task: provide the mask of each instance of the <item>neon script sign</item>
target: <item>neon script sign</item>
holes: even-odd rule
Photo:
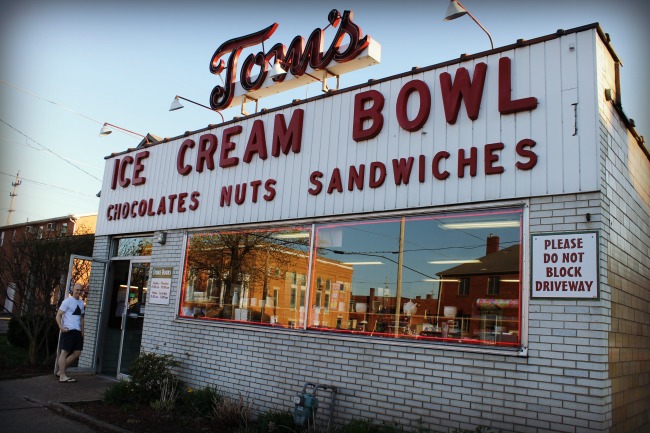
[[[238,64],[243,49],[257,45],[270,38],[278,27],[277,22],[257,32],[226,41],[214,53],[210,62],[210,72],[217,76],[226,71],[223,85],[214,86],[210,96],[210,106],[216,110],[222,110],[235,104],[235,98],[239,96],[252,99],[291,89],[307,83],[320,80],[311,73],[315,71],[323,71],[323,80],[329,75],[331,76],[379,63],[380,46],[368,36],[363,36],[361,28],[353,22],[353,11],[344,11],[343,16],[335,8],[328,15],[329,25],[324,29],[316,28],[306,40],[301,36],[296,36],[288,47],[281,43],[274,44],[266,53],[262,51],[247,56],[238,71]],[[323,51],[325,29],[330,25],[338,30],[328,49]],[[270,67],[277,62],[288,72],[271,77],[269,73]],[[260,72],[254,77],[253,70]]]

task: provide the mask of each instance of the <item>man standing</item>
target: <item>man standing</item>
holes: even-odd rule
[[[83,348],[84,318],[84,302],[80,297],[82,289],[82,285],[77,283],[73,286],[72,296],[65,299],[60,306],[56,316],[56,321],[60,330],[60,344],[61,352],[58,361],[58,371],[59,381],[65,383],[77,382],[76,380],[67,376],[66,370],[74,361],[78,359]]]

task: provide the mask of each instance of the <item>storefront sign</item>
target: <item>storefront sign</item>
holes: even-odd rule
[[[476,177],[480,167],[487,176],[500,174],[508,170],[528,171],[536,166],[538,158],[533,149],[537,143],[528,137],[506,145],[501,142],[484,144],[483,148],[459,149],[456,156],[445,150],[430,155],[422,154],[385,161],[372,161],[359,164],[332,168],[327,173],[320,169],[313,170],[303,181],[308,183],[307,193],[313,196],[339,194],[367,189],[372,190],[393,182],[396,186],[445,180],[451,177]],[[300,154],[303,146],[304,110],[296,109],[288,120],[284,114],[276,114],[271,128],[261,119],[255,120],[247,134],[240,124],[222,129],[221,137],[211,133],[200,134],[198,141],[191,139],[183,140],[177,152],[175,162],[176,176],[200,175],[207,176],[212,172],[240,168],[270,159],[282,159],[291,154]],[[440,74],[440,88],[446,123],[455,125],[461,109],[461,100],[465,101],[469,119],[476,120],[483,93],[487,64],[479,63],[474,74],[474,82],[469,81],[469,72],[464,68],[458,68],[453,84],[449,73]],[[195,190],[129,202],[110,204],[106,216],[109,221],[197,211],[203,199],[201,191]],[[385,120],[392,110],[384,109],[385,96],[375,89],[356,94],[349,121],[352,125],[351,138],[354,143],[365,142],[378,136],[384,128]],[[395,106],[397,122],[400,128],[409,133],[418,131],[423,127],[431,112],[431,89],[424,81],[414,80],[408,82],[400,89]],[[239,184],[221,185],[218,204],[221,208],[275,200],[279,181],[275,178],[255,179]],[[133,155],[114,159],[110,186],[113,190],[146,184],[145,167],[151,154],[147,149]],[[497,110],[503,116],[537,108],[537,99],[533,97],[513,99],[511,95],[511,59],[505,56],[499,60],[499,95]],[[506,168],[501,160],[509,160],[513,164]],[[271,139],[267,140],[267,129],[272,130]],[[414,118],[409,121],[408,106]],[[419,100],[419,105],[412,104],[411,99]],[[479,150],[483,155],[483,162],[479,158]],[[457,159],[456,168],[451,164]]]
[[[154,267],[152,270],[152,276],[149,289],[149,297],[148,302],[152,304],[162,304],[166,305],[169,304],[170,298],[172,276],[173,268],[171,267]]]
[[[598,232],[569,232],[532,235],[532,266],[531,279],[532,285],[531,298],[591,299],[599,299],[598,278]]]
[[[100,235],[248,223],[419,208],[570,193],[597,189],[599,176],[595,116],[586,109],[575,112],[571,108],[579,93],[563,93],[564,71],[538,78],[538,72],[552,69],[550,65],[571,65],[562,59],[571,51],[545,51],[527,61],[519,60],[519,48],[503,53],[429,67],[277,109],[214,126],[107,158],[96,233]],[[582,70],[566,69],[580,86]],[[597,107],[587,101],[582,107]],[[578,122],[581,126],[579,135],[575,133]]]
[[[273,45],[268,52],[261,52],[247,56],[238,72],[238,61],[243,49],[260,44],[271,37],[278,27],[277,23],[257,32],[226,41],[214,53],[210,62],[210,71],[214,74],[218,75],[225,71],[225,82],[212,90],[210,97],[210,106],[216,110],[225,109],[232,105],[245,102],[246,98],[254,100],[262,97],[281,92],[312,82],[323,81],[330,77],[380,63],[380,45],[368,36],[362,37],[362,31],[353,21],[353,11],[345,11],[342,17],[338,10],[334,9],[328,15],[329,25],[338,29],[328,49],[323,53],[323,45],[326,30],[318,28],[313,31],[305,43],[304,37],[296,36],[288,47],[280,43]],[[287,72],[271,77],[269,72],[276,62]],[[244,96],[241,101],[234,100],[238,96]],[[227,63],[222,59],[228,55]],[[253,78],[253,70],[257,72]],[[239,71],[239,82],[237,75]]]

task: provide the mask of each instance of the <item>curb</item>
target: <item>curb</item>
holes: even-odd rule
[[[102,432],[111,433],[133,433],[130,431],[122,428],[105,422],[84,413],[78,411],[61,403],[50,401],[45,402],[25,396],[24,395],[25,400],[29,401],[49,409],[60,415],[76,420],[95,428]]]

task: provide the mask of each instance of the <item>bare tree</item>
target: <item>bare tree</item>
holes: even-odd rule
[[[47,346],[47,337],[56,325],[53,319],[60,304],[64,298],[66,279],[71,254],[91,255],[95,236],[88,234],[41,239],[23,233],[22,238],[17,238],[10,249],[0,249],[0,293],[17,307],[9,312],[3,304],[2,308],[12,316],[23,330],[28,340],[29,363],[33,365],[38,362],[38,354],[44,347],[48,356],[54,349]],[[87,272],[88,263],[75,263],[76,279],[82,273]]]
[[[215,233],[196,236],[191,239],[188,256],[189,280],[200,278],[198,274],[203,272],[223,284],[222,299],[224,306],[223,318],[232,318],[234,313],[231,301],[234,297],[238,296],[240,288],[245,284],[263,287],[262,299],[266,299],[268,290],[267,281],[271,267],[276,268],[284,274],[297,258],[296,252],[308,250],[308,242],[303,239],[293,239],[289,240],[275,237],[273,232],[253,231],[243,231],[234,233]]]

